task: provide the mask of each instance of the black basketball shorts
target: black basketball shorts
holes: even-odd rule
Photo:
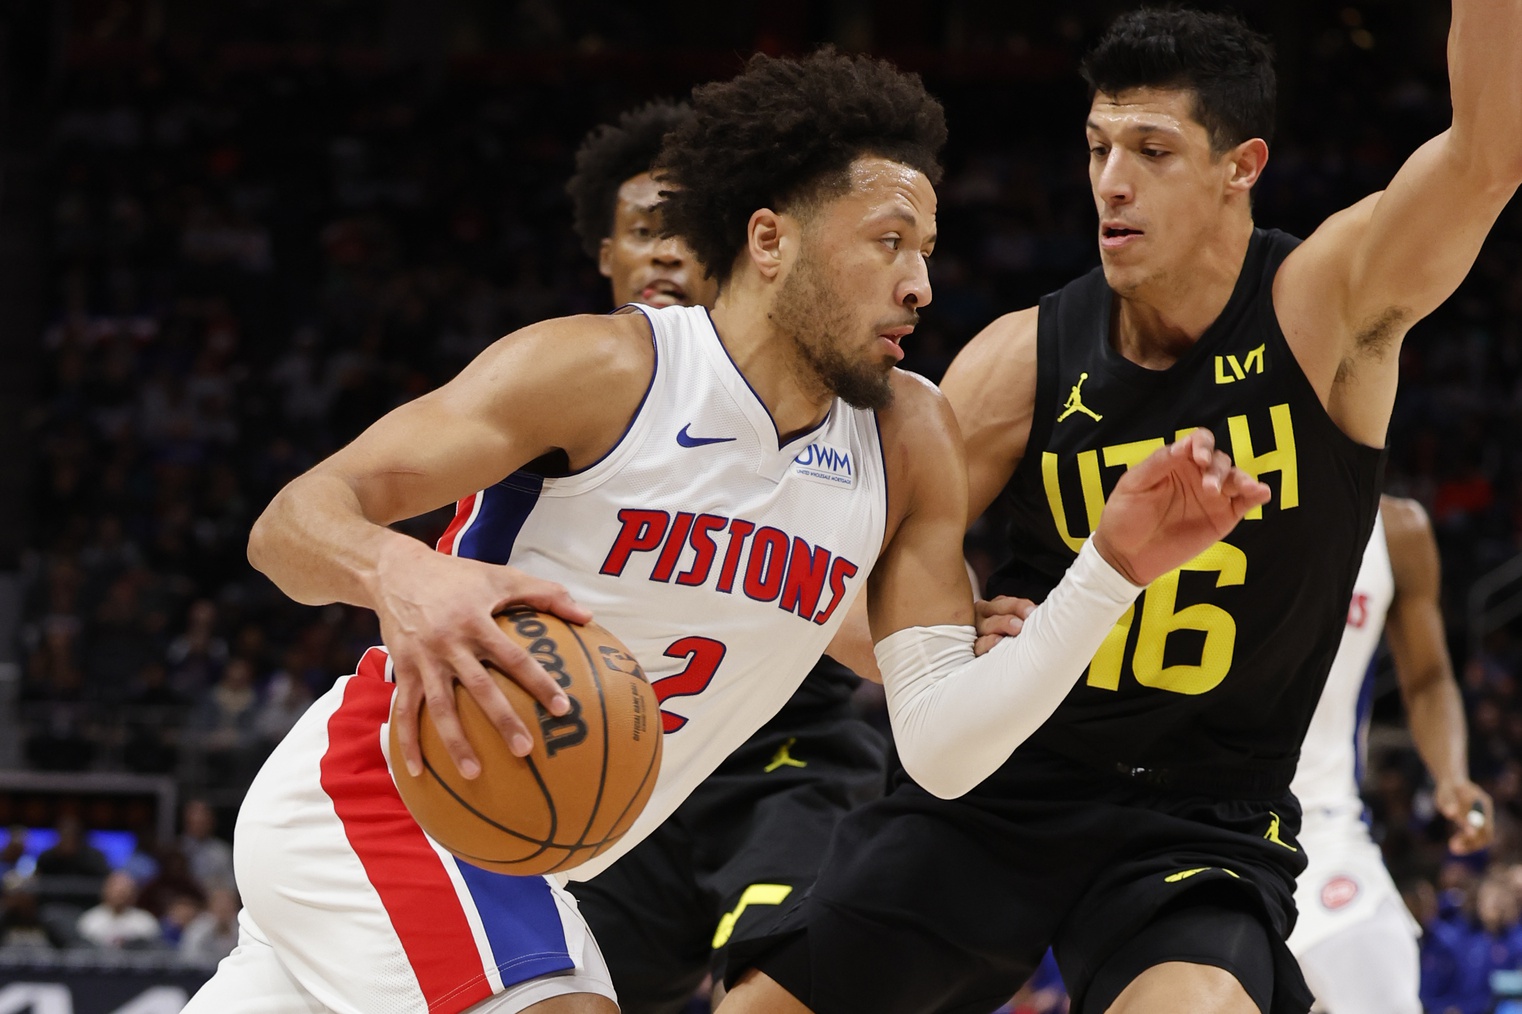
[[[1301,812],[1292,797],[1251,801],[1167,793],[1042,752],[1022,749],[995,775],[961,800],[938,800],[905,778],[882,800],[869,804],[843,820],[813,890],[779,917],[773,935],[749,940],[730,955],[729,982],[751,966],[767,973],[819,1014],[986,1014],[1006,1002],[1034,970],[1050,945],[1072,996],[1074,1014],[1098,1014],[1144,969],[1169,959],[1214,964],[1235,974],[1252,995],[1266,997],[1268,1014],[1305,1014],[1311,997],[1284,942],[1294,923],[1293,887],[1305,860],[1295,839]],[[1225,926],[1242,913],[1262,926],[1265,933],[1184,932],[1194,913],[1208,925]],[[1153,940],[1145,932],[1162,918],[1168,931]]]
[[[607,961],[623,1014],[662,1014],[679,1011],[708,972],[720,973],[730,946],[757,935],[770,936],[775,917],[814,882],[834,827],[846,812],[883,795],[887,782],[887,746],[880,733],[852,715],[848,704],[822,711],[785,712],[730,756],[661,827],[594,880],[569,886]]]

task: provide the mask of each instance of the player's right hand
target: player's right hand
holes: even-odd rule
[[[1228,456],[1215,448],[1214,435],[1202,427],[1157,450],[1125,472],[1107,501],[1098,527],[1093,536],[1095,547],[1109,564],[1134,584],[1143,586],[1191,560],[1228,534],[1249,510],[1267,503],[1271,489],[1232,464]]]
[[[553,715],[564,715],[570,704],[564,693],[533,657],[499,628],[493,617],[512,605],[525,605],[578,624],[591,621],[591,613],[573,600],[565,588],[513,568],[439,554],[416,540],[396,540],[377,562],[375,603],[383,640],[388,649],[397,686],[393,714],[405,765],[414,777],[423,771],[418,733],[423,701],[453,762],[466,779],[479,776],[481,766],[463,731],[454,705],[454,683],[463,685],[518,757],[529,754],[533,742],[529,730],[485,668],[485,662],[512,678]]]

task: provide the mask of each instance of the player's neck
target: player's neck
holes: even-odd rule
[[[1248,218],[1241,228],[1222,229],[1214,241],[1199,246],[1194,254],[1171,270],[1161,273],[1126,292],[1116,291],[1113,306],[1111,340],[1118,353],[1147,369],[1166,369],[1194,345],[1223,312],[1235,288],[1252,235],[1252,222]]]
[[[739,371],[771,415],[783,443],[820,424],[834,399],[824,388],[807,382],[812,376],[803,366],[791,341],[773,326],[755,292],[748,292],[740,283],[725,288],[710,313],[721,342]]]

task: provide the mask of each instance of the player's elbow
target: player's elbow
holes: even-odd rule
[[[268,560],[271,554],[270,545],[271,537],[269,531],[270,526],[268,520],[269,512],[267,508],[254,522],[250,529],[246,550],[246,554],[249,564],[256,570],[262,573],[267,573]]]
[[[947,762],[956,749],[953,743],[940,744],[926,744],[916,747],[899,746],[900,761],[906,773],[924,790],[941,799],[956,799],[970,791],[977,784],[977,780],[971,779],[960,769],[960,765]]]

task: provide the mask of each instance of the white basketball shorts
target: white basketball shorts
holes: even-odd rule
[[[244,905],[240,945],[186,1009],[188,1013],[227,1014],[325,1009],[346,1014],[451,1014],[473,1008],[507,1014],[554,995],[583,992],[615,997],[603,960],[570,895],[546,877],[506,877],[457,860],[420,830],[397,794],[386,756],[387,724],[394,686],[387,678],[388,659],[383,649],[369,650],[354,676],[344,678],[310,708],[262,767],[241,807],[234,842],[235,870]],[[282,999],[268,995],[284,981],[291,995]]]

